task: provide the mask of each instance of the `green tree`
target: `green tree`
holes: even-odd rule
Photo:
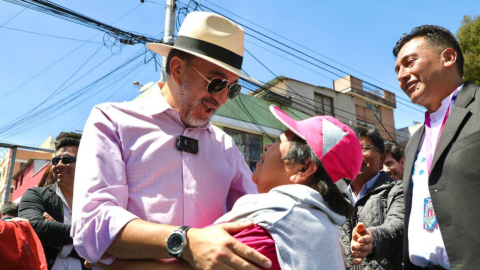
[[[464,72],[463,79],[474,83],[480,86],[480,16],[474,16],[473,18],[469,15],[464,15],[461,25],[456,35],[461,47],[465,59]]]

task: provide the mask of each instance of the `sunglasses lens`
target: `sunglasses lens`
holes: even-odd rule
[[[230,86],[229,97],[230,99],[234,99],[239,94],[241,89],[241,85],[235,83]]]
[[[221,79],[216,78],[212,79],[208,85],[207,89],[210,94],[214,94],[219,92],[223,90],[226,86],[227,85],[227,81],[222,79]]]
[[[65,156],[64,158],[63,156],[62,162],[65,164],[70,164],[75,162],[76,160],[76,158],[72,156]]]
[[[57,165],[59,162],[61,158],[59,157],[53,157],[51,163],[52,161],[52,165]]]
[[[62,157],[56,157],[52,158],[52,165],[56,166],[57,165],[59,164],[60,160],[61,160],[63,164],[70,164],[76,162],[76,157],[70,156],[66,156]]]

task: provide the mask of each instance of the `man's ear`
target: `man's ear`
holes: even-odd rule
[[[174,56],[170,61],[170,74],[177,85],[180,84],[182,76],[186,69],[186,65],[187,65],[184,60],[177,56]]]
[[[441,54],[444,65],[444,67],[451,67],[455,65],[457,58],[457,53],[454,49],[450,48],[443,50],[442,54]]]
[[[312,176],[314,175],[318,168],[318,166],[314,163],[313,159],[309,159],[304,163],[306,164],[298,164],[294,165],[294,169],[295,173],[290,177],[290,181],[294,184],[302,184],[306,185],[310,184]]]
[[[399,162],[402,167],[403,168],[405,160],[404,156],[403,158],[402,156]]]

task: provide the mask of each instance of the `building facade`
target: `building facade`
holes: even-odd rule
[[[393,111],[396,107],[396,98],[394,93],[393,93],[349,75],[345,77],[334,81],[334,90],[354,97],[356,120],[356,125],[368,128],[375,128],[379,130],[385,141],[395,144],[397,142],[394,117]]]
[[[27,189],[37,186],[43,175],[49,167],[50,159],[29,159],[26,164],[21,167],[20,169],[13,177],[12,185],[13,189],[11,200],[16,203],[19,203],[22,196]]]
[[[16,152],[14,165],[12,177],[12,182],[9,191],[7,187],[10,173],[10,163],[13,152],[13,150],[11,147],[0,162],[0,195],[1,203],[3,203],[5,197],[7,192],[9,192],[9,197],[8,201],[12,201],[12,197],[15,183],[13,177],[30,159],[46,159],[50,160],[52,157],[52,153],[47,152],[33,151],[21,149],[17,149]]]

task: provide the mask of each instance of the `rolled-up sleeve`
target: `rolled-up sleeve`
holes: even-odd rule
[[[121,142],[113,119],[115,115],[109,115],[109,105],[100,105],[94,107],[89,117],[84,130],[78,154],[75,177],[73,209],[71,234],[75,248],[80,256],[91,262],[101,261],[108,264],[113,261],[115,257],[104,254],[120,230],[130,221],[139,217],[126,210],[129,196],[124,162],[122,157]]]

